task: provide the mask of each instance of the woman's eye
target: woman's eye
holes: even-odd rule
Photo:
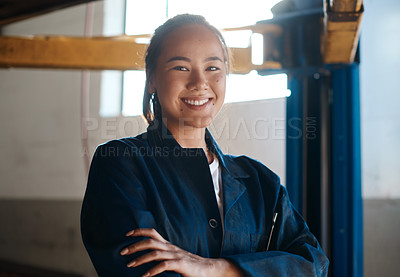
[[[211,66],[207,68],[207,71],[216,71],[220,69],[220,68],[213,66]]]
[[[188,69],[182,66],[177,66],[172,69],[174,69],[180,71],[188,71]]]

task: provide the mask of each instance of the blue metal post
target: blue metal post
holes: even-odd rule
[[[360,134],[360,113],[359,90],[359,69],[357,64],[346,66],[344,65],[332,70],[333,107],[332,114],[332,163],[333,167],[332,204],[332,276],[337,277],[359,277],[363,276],[363,228],[361,182],[361,157]]]
[[[303,194],[302,190],[303,186],[303,136],[302,132],[303,108],[303,99],[302,80],[293,74],[294,75],[289,75],[288,87],[292,92],[290,96],[287,100],[287,119],[286,150],[286,185],[291,201],[297,210],[302,214],[303,200]]]

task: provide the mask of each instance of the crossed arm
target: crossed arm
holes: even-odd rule
[[[147,239],[134,243],[121,251],[120,255],[130,255],[141,251],[150,250],[148,253],[138,257],[126,265],[129,267],[136,267],[149,262],[158,261],[159,263],[144,274],[143,277],[155,276],[156,275],[166,271],[173,271],[179,273],[183,276],[189,277],[193,276],[200,277],[204,276],[205,277],[213,276],[217,277],[221,276],[242,277],[243,275],[237,267],[227,260],[222,258],[214,259],[204,258],[186,251],[172,244],[166,240],[154,229],[141,228],[133,230],[127,233],[126,236],[131,237],[147,237]]]

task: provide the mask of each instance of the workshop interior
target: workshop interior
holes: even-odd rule
[[[201,14],[221,30],[229,46],[233,62],[228,80],[226,102],[210,130],[224,152],[236,155],[244,154],[261,161],[280,176],[294,206],[302,215],[330,261],[329,275],[333,277],[354,277],[399,276],[397,264],[400,259],[400,95],[397,81],[400,71],[400,0],[249,0],[245,1],[115,0],[0,0],[0,276],[77,276],[88,277],[97,276],[83,245],[80,233],[79,217],[91,159],[97,146],[109,140],[143,133],[147,126],[141,114],[144,79],[144,56],[152,31],[167,19],[181,13]]]

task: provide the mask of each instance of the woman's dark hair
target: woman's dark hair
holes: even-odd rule
[[[224,55],[225,62],[227,67],[227,72],[229,72],[230,64],[229,51],[224,39],[221,34],[220,31],[206,21],[204,17],[199,15],[184,14],[178,15],[168,20],[156,29],[153,35],[146,53],[145,62],[146,66],[146,80],[143,99],[143,115],[148,123],[151,124],[156,120],[161,120],[161,107],[158,98],[157,93],[151,92],[149,90],[149,83],[151,78],[155,72],[158,59],[162,51],[163,43],[170,33],[182,27],[189,25],[196,25],[196,24],[204,26],[211,30],[218,38],[220,40]],[[151,107],[151,102],[153,103],[152,108]]]

